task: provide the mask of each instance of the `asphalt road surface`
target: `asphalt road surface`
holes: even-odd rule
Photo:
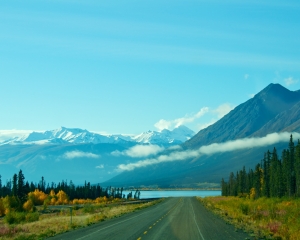
[[[136,240],[153,239],[161,239],[206,240],[233,240],[252,239],[249,235],[240,230],[236,231],[234,226],[226,224],[221,218],[213,214],[209,211],[194,197],[185,197],[181,198],[169,198],[158,204],[148,208],[124,215],[118,218],[109,220],[84,228],[65,233],[49,238],[49,240],[68,239],[72,240],[119,239],[132,239]]]

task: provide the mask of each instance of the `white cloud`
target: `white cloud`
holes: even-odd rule
[[[63,157],[68,159],[79,158],[83,157],[90,158],[99,158],[100,156],[101,155],[97,155],[92,153],[79,151],[75,150],[75,151],[66,152],[63,156]]]
[[[104,165],[102,164],[98,166],[95,167],[98,169],[103,169],[104,167]]]
[[[161,119],[156,123],[153,125],[160,131],[164,129],[170,129],[172,125],[174,125],[173,121],[171,121],[173,120],[169,121],[163,119]]]
[[[182,125],[195,122],[196,120],[202,117],[207,114],[217,115],[217,120],[215,116],[209,121],[207,123],[203,123],[199,124],[198,125],[197,129],[200,130],[207,127],[207,126],[211,125],[228,113],[234,108],[234,106],[228,103],[224,103],[219,106],[215,109],[210,110],[208,107],[204,107],[200,109],[200,111],[195,114],[186,115],[185,117],[179,118],[172,120],[168,120],[162,119],[157,122],[154,126],[160,131],[164,129],[168,129],[171,130]]]
[[[150,165],[157,164],[164,162],[179,161],[186,160],[186,159],[199,157],[202,155],[209,155],[222,152],[228,152],[236,150],[246,149],[265,146],[273,145],[280,142],[288,142],[291,133],[283,132],[285,133],[273,133],[261,138],[246,138],[227,142],[223,143],[216,143],[205,146],[203,146],[196,150],[175,151],[167,155],[162,155],[155,158],[148,159],[139,161],[134,163],[124,164],[118,165],[118,170],[121,171],[127,170],[128,171],[141,167],[145,167]],[[293,133],[294,139],[299,139],[300,135],[299,133]]]
[[[34,131],[32,130],[18,130],[12,129],[14,130],[0,130],[0,142],[8,140],[14,138],[18,137],[22,137],[31,133],[32,132]]]
[[[164,150],[164,148],[157,145],[136,145],[126,150],[121,152],[119,151],[115,151],[111,153],[111,154],[115,156],[119,156],[122,155],[136,158],[139,157],[147,157],[151,155],[155,155]]]
[[[209,122],[200,124],[197,125],[197,130],[199,131],[206,128],[211,125],[215,123],[216,122],[218,121],[215,119],[211,119]]]
[[[169,150],[179,150],[183,148],[179,145],[174,145],[176,146],[172,146],[167,149]]]
[[[245,74],[244,77],[245,81],[246,80],[248,79],[250,75],[249,74]]]
[[[225,103],[221,105],[216,109],[212,111],[217,114],[218,118],[221,118],[228,113],[233,109],[234,109],[234,105],[233,107],[232,105],[228,103]]]
[[[208,112],[209,112],[209,108],[207,107],[203,107],[200,111],[195,114],[189,115],[187,115],[184,117],[173,120],[166,120],[162,119],[157,122],[154,126],[159,130],[168,129],[172,129],[178,127],[187,123],[191,123],[193,122],[204,115]]]
[[[290,77],[285,79],[284,80],[285,84],[288,86],[293,85],[291,84],[295,84],[299,81],[298,80],[293,78],[294,77]]]

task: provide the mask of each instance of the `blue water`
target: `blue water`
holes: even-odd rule
[[[219,196],[221,195],[221,191],[197,191],[182,190],[178,191],[140,191],[140,199],[148,198],[152,198],[171,197],[186,197],[197,196],[201,197],[214,196]],[[126,195],[130,192],[128,191],[125,191],[122,193]],[[135,191],[132,191],[132,192],[134,196]]]

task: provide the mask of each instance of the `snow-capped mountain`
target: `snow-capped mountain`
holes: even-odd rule
[[[89,132],[89,131],[77,128],[71,128],[61,127],[61,128],[53,130],[42,132],[32,132],[21,137],[11,139],[4,142],[1,144],[8,143],[13,143],[18,144],[16,143],[32,144],[30,143],[39,144],[54,143],[58,144],[71,143],[75,144],[86,143],[92,143],[96,144],[101,143],[117,143],[124,140],[116,136],[105,136],[95,133]]]
[[[36,132],[34,131],[21,137],[14,137],[5,141],[1,143],[1,145],[8,144],[61,144],[69,143],[72,144],[91,143],[95,144],[104,143],[120,143],[133,142],[143,144],[173,145],[182,143],[194,136],[196,134],[191,130],[184,126],[180,126],[172,131],[165,129],[160,132],[152,131],[145,132],[135,136],[121,135],[123,134],[115,135],[103,135],[85,130],[77,128],[70,128],[62,127],[58,129],[48,131],[40,132]]]
[[[191,130],[185,126],[182,125],[178,127],[171,131],[167,129],[162,130],[161,132],[153,131],[148,131],[140,134],[132,138],[135,142],[141,143],[158,144],[158,145],[163,144],[180,144],[188,140],[193,136],[196,134]]]

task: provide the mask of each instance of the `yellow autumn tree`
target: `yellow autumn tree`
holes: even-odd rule
[[[33,201],[30,199],[28,199],[23,205],[23,209],[28,212],[31,212],[35,210],[35,207]]]
[[[47,197],[48,195],[44,193],[44,192],[37,189],[34,190],[36,191],[28,193],[28,199],[30,199],[34,205],[42,205]]]
[[[254,200],[256,196],[256,193],[255,188],[251,188],[250,191],[250,199]]]
[[[55,204],[57,205],[68,204],[69,202],[69,198],[67,194],[62,190],[61,190],[55,195],[57,196],[57,200]]]

